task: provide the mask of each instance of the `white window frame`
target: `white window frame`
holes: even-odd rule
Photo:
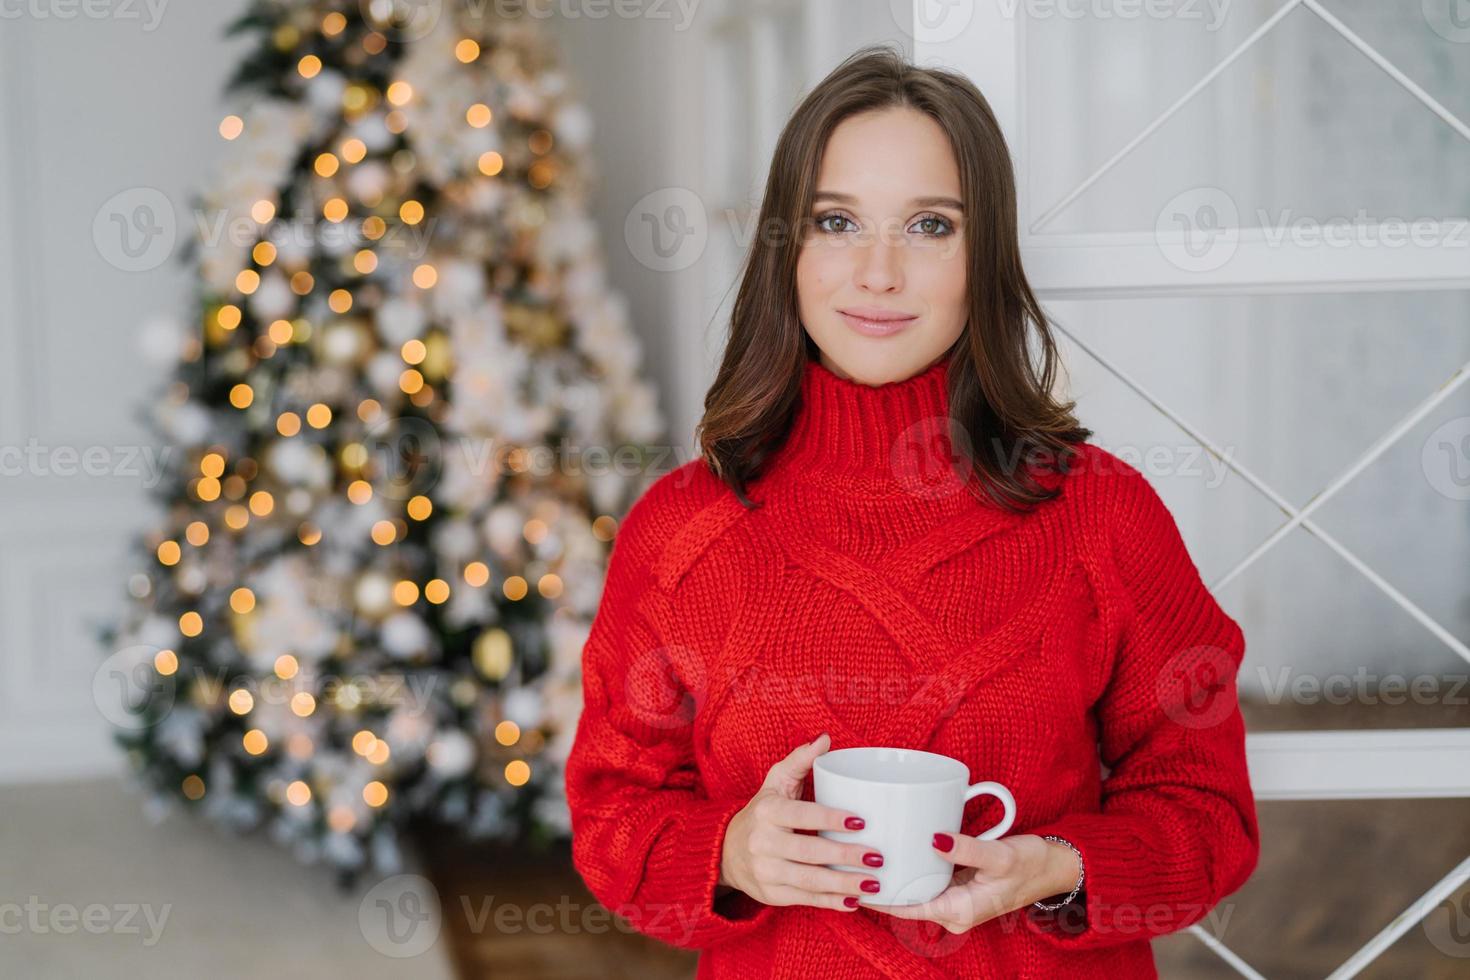
[[[1238,248],[1229,263],[1214,273],[1187,272],[1168,259],[1160,244],[1178,244],[1153,233],[1048,234],[1050,220],[1114,167],[1286,17],[1297,11],[1313,13],[1468,141],[1469,127],[1316,0],[1287,0],[1234,49],[1088,177],[1041,213],[1033,213],[1026,154],[1025,18],[1020,4],[973,2],[949,7],[971,15],[965,30],[949,41],[927,41],[922,18],[936,0],[913,0],[915,61],[962,70],[985,94],[1003,129],[1016,165],[1023,253],[1029,281],[1042,300],[1369,291],[1470,290],[1470,254],[1456,244],[1448,222],[1432,229],[1426,245],[1411,241],[1389,250],[1362,244],[1383,239],[1372,229],[1340,248],[1302,248],[1288,240],[1268,243],[1260,229],[1238,228]],[[1470,729],[1247,733],[1247,750],[1254,791],[1260,800],[1317,800],[1470,797]],[[1447,365],[1446,380],[1304,506],[1297,507],[1106,357],[1057,324],[1070,340],[1280,508],[1287,520],[1210,588],[1219,590],[1295,529],[1312,533],[1468,663],[1470,648],[1313,521],[1310,516],[1470,378],[1470,365]],[[1354,977],[1470,878],[1469,856],[1330,975],[1330,980]],[[1197,924],[1189,930],[1246,978],[1262,976]]]

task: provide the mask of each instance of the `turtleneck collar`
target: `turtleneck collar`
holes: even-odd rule
[[[912,491],[951,490],[964,485],[952,461],[949,424],[948,370],[954,356],[950,353],[910,378],[874,386],[841,377],[812,357],[803,366],[799,404],[786,440],[773,461],[772,471],[798,476],[802,482],[828,483],[837,482],[881,493],[900,488]]]

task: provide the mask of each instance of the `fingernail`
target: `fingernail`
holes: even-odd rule
[[[862,830],[865,826],[865,822],[861,817],[852,816],[845,819],[845,827],[850,830]]]
[[[814,745],[822,740],[822,738],[826,737],[828,733],[824,732],[811,742],[810,744]]]
[[[882,867],[884,862],[882,855],[876,852],[869,852],[863,856],[863,862],[870,867]]]
[[[876,893],[881,890],[881,885],[877,880],[869,879],[861,883],[862,890],[869,893]]]
[[[857,908],[859,903],[859,898],[856,896],[847,896],[842,900],[846,906],[850,908]]]
[[[935,833],[933,837],[933,846],[937,849],[944,852],[948,852],[953,848],[954,840],[952,836],[946,833]]]

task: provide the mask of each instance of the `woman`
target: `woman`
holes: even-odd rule
[[[566,771],[575,863],[595,897],[646,935],[700,951],[699,977],[1156,977],[1149,938],[1189,926],[1245,882],[1259,859],[1258,830],[1234,680],[1245,648],[1241,630],[1208,593],[1162,500],[1138,471],[1085,439],[1092,434],[1051,396],[1058,354],[1019,264],[1013,175],[1003,136],[983,96],[959,75],[916,68],[886,49],[865,49],[840,66],[796,109],[777,146],[725,353],[698,431],[702,456],[659,478],[626,515],[612,552],[604,596],[584,651],[584,708]],[[817,833],[855,828],[862,816],[811,801],[811,763],[829,748],[884,744],[946,754],[1012,789],[1019,813],[1008,837],[938,836],[931,844],[955,866],[951,887],[920,907],[863,906],[869,876],[825,866],[881,867],[882,855]],[[997,822],[999,801],[985,796],[968,805],[962,830],[979,832]]]

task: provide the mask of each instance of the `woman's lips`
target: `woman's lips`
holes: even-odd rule
[[[912,316],[890,319],[871,319],[849,313],[845,311],[838,311],[849,325],[857,332],[867,336],[880,337],[887,336],[897,333],[915,321],[918,317]]]

